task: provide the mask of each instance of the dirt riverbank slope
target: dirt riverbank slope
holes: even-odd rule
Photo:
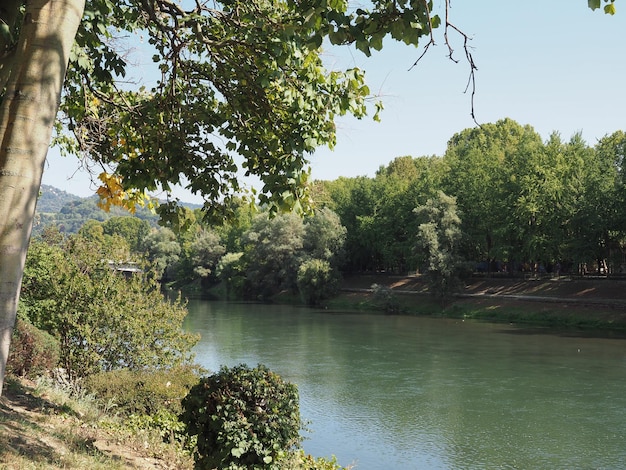
[[[612,324],[619,328],[626,328],[626,280],[618,280],[602,278],[573,278],[567,277],[539,279],[521,279],[474,277],[467,281],[464,289],[455,297],[454,304],[469,308],[491,309],[495,311],[507,309],[537,313],[547,312],[555,316],[563,316],[592,317],[603,323]],[[399,295],[415,295],[417,299],[428,294],[428,287],[423,276],[397,276],[381,274],[369,275],[348,276],[343,280],[342,289],[348,293],[365,293],[375,284],[386,286]]]

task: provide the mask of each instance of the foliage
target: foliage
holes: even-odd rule
[[[297,282],[298,288],[303,299],[308,305],[315,306],[320,305],[322,301],[327,299],[337,292],[338,286],[338,277],[328,261],[314,258],[306,261],[301,264],[298,270],[297,277]]]
[[[604,13],[614,15],[616,11],[615,8],[615,0],[604,0],[605,5],[603,8]],[[593,10],[599,9],[602,3],[602,0],[588,0],[588,6]]]
[[[57,364],[60,358],[59,343],[56,339],[49,334],[36,328],[26,319],[18,318],[13,333],[10,352],[7,364],[7,370],[15,375],[31,378],[35,378],[52,370]]]
[[[221,243],[219,235],[215,232],[211,230],[203,230],[197,235],[190,248],[190,256],[192,263],[194,273],[206,282],[210,283],[215,281],[217,266],[220,260],[225,253],[225,248]]]
[[[165,279],[169,279],[169,273],[174,270],[176,265],[180,259],[182,249],[175,233],[170,228],[162,228],[158,229],[153,229],[143,240],[143,246],[149,260],[152,264],[159,278]]]
[[[267,213],[261,213],[254,219],[251,229],[244,234],[246,273],[247,282],[254,294],[261,298],[269,298],[283,290],[295,292],[296,288],[297,270],[304,258],[303,245],[304,227],[301,218],[294,214],[281,214],[269,220]]]
[[[462,236],[461,227],[461,220],[457,213],[455,199],[440,192],[436,198],[428,200],[425,205],[415,209],[416,214],[425,220],[418,227],[418,247],[424,249],[426,260],[426,273],[430,282],[432,294],[445,303],[461,286],[460,282],[463,271],[464,263],[460,255],[460,243]]]
[[[345,468],[340,466],[334,456],[330,459],[328,459],[321,457],[316,458],[307,454],[301,449],[290,454],[282,468],[293,470],[348,470],[352,467]]]
[[[34,324],[59,339],[61,346],[61,363],[72,377],[82,377],[101,370],[111,370],[120,368],[139,369],[147,367],[168,367],[187,362],[191,357],[190,350],[197,340],[195,336],[182,332],[181,327],[187,311],[180,300],[173,302],[164,299],[156,282],[144,275],[136,275],[127,279],[102,261],[108,259],[99,246],[78,236],[69,239],[62,247],[49,245],[42,241],[32,241],[24,276],[21,300],[23,311]]]
[[[400,310],[400,304],[395,294],[391,288],[376,283],[371,286],[373,299],[375,305],[379,308],[388,313],[398,313]]]
[[[443,156],[397,158],[379,170],[374,177],[340,178],[334,181],[315,183],[314,192],[320,203],[336,212],[346,229],[345,260],[340,267],[344,271],[380,271],[406,274],[418,268],[419,257],[414,248],[420,220],[413,212],[414,207],[422,206],[441,191],[456,198],[459,211],[464,214],[461,224],[463,236],[457,249],[464,259],[473,261],[472,268],[479,268],[489,274],[518,276],[534,267],[553,273],[559,264],[562,272],[575,273],[578,267],[596,271],[607,259],[611,276],[626,272],[626,230],[625,219],[626,183],[624,167],[624,133],[619,131],[604,137],[592,148],[577,134],[565,141],[555,132],[544,142],[531,126],[523,126],[509,118],[462,131],[452,137]]]
[[[337,265],[343,251],[346,230],[341,224],[337,215],[327,207],[304,219],[294,214],[281,214],[269,219],[266,212],[258,215],[253,221],[251,228],[243,234],[245,272],[247,284],[250,293],[261,298],[268,298],[282,291],[297,292],[300,266],[309,261],[315,259],[327,262],[327,267],[317,266],[318,272],[315,276],[310,263],[307,269],[308,281],[301,280],[311,288],[310,282],[315,282],[320,293],[327,289],[332,290],[332,285],[337,276]],[[329,283],[326,287],[320,284],[322,280]]]
[[[299,433],[301,425],[296,386],[284,381],[262,364],[252,369],[244,364],[231,368],[222,367],[219,372],[204,378],[192,388],[183,401],[184,411],[181,416],[189,434],[197,437],[196,468],[203,469],[223,468],[236,469],[247,469],[256,468],[275,469],[280,468],[280,462],[301,440]]]
[[[200,372],[196,366],[185,365],[167,369],[156,369],[136,370],[124,369],[99,372],[88,377],[82,382],[83,387],[90,393],[97,397],[102,403],[114,405],[117,414],[127,417],[131,415],[152,415],[164,409],[176,415],[182,411],[181,401],[187,394],[193,385],[198,383],[200,376]]]
[[[226,298],[243,298],[245,279],[245,267],[242,262],[243,252],[237,253],[226,253],[220,260],[217,266],[217,275],[224,284],[226,289]]]
[[[61,134],[57,139],[67,152],[82,152],[108,169],[98,176],[103,183],[98,191],[103,205],[120,204],[133,208],[145,203],[143,190],[169,189],[171,184],[184,181],[192,191],[204,194],[207,209],[222,214],[229,211],[230,203],[240,190],[235,156],[242,156],[245,173],[258,176],[263,184],[258,200],[273,213],[279,210],[310,211],[306,154],[321,145],[334,146],[336,135],[334,117],[348,113],[360,118],[366,114],[366,100],[370,93],[361,70],[327,71],[323,66],[320,47],[326,37],[332,44],[353,44],[366,55],[381,49],[386,36],[414,45],[442,22],[431,10],[433,2],[411,2],[399,4],[372,2],[372,10],[348,8],[348,2],[236,1],[213,6],[197,3],[188,10],[166,1],[118,3],[102,0],[88,3],[72,55],[61,106],[64,127],[74,135]],[[159,80],[136,90],[116,83],[127,74],[127,59],[123,50],[125,42],[115,36],[141,34],[146,37]],[[163,216],[177,218],[177,211],[166,210]]]
[[[135,217],[123,216],[118,216],[107,219],[103,224],[103,230],[105,235],[114,236],[116,235],[122,237],[128,244],[131,252],[139,254],[142,250],[142,244],[143,240],[150,232],[150,224],[146,221]]]
[[[134,429],[138,431],[151,430],[158,432],[161,438],[166,442],[172,443],[177,442],[181,443],[187,449],[187,437],[185,433],[185,426],[179,419],[178,415],[167,409],[161,408],[152,414],[148,415],[130,415],[124,425],[130,429]]]
[[[339,215],[341,224],[346,227],[347,231],[341,269],[348,271],[376,271],[397,272],[402,274],[415,269],[416,265],[413,249],[414,243],[414,234],[417,230],[417,225],[412,213],[413,208],[423,203],[439,189],[442,170],[442,159],[438,157],[398,157],[386,167],[381,167],[374,178],[359,177],[355,178],[340,178],[334,181],[322,183],[322,191],[326,200],[325,204]]]
[[[311,216],[305,219],[305,229],[303,243],[303,249],[310,258],[328,261],[334,267],[341,263],[346,236],[346,228],[342,225],[339,217],[335,212],[325,207],[318,210]]]

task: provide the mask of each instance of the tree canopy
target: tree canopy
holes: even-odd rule
[[[349,8],[348,1],[226,1],[211,6],[201,2],[91,0],[87,3],[72,52],[62,100],[57,142],[68,152],[82,154],[101,165],[99,193],[103,206],[143,203],[144,192],[159,189],[169,191],[172,184],[182,183],[206,198],[206,209],[222,215],[231,199],[240,189],[238,170],[258,177],[262,184],[258,195],[261,203],[280,209],[310,210],[307,189],[308,176],[306,155],[321,145],[333,146],[336,138],[334,117],[348,113],[360,118],[366,114],[370,93],[361,70],[327,71],[320,56],[324,39],[333,44],[351,44],[367,55],[381,48],[385,35],[414,45],[442,21],[431,13],[432,2],[372,2],[371,10]],[[139,87],[130,87],[132,50],[143,36],[145,43],[137,47],[153,56],[154,81]],[[173,206],[163,205],[161,214],[166,217]]]

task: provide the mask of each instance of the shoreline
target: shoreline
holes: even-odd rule
[[[439,316],[521,324],[526,326],[609,331],[626,333],[626,281],[619,279],[575,278],[564,277],[551,279],[522,279],[475,277],[466,281],[465,288],[443,307],[430,296],[426,281],[420,275],[398,276],[379,274],[347,276],[343,281],[339,295],[328,302],[328,308],[347,308],[351,306],[359,310],[385,310],[373,300],[372,283],[386,287],[398,304],[398,314]]]

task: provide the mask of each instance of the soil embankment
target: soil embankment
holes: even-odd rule
[[[567,277],[539,279],[522,279],[475,277],[467,281],[465,287],[455,298],[453,304],[464,309],[473,309],[490,310],[495,312],[508,310],[526,311],[535,315],[545,313],[555,317],[587,318],[597,320],[600,325],[613,326],[617,329],[626,329],[626,280],[620,280],[601,278],[573,278]],[[428,294],[428,286],[422,276],[396,276],[382,274],[347,276],[342,283],[342,289],[347,292],[364,294],[375,284],[386,286],[399,295],[409,295],[424,296]]]

